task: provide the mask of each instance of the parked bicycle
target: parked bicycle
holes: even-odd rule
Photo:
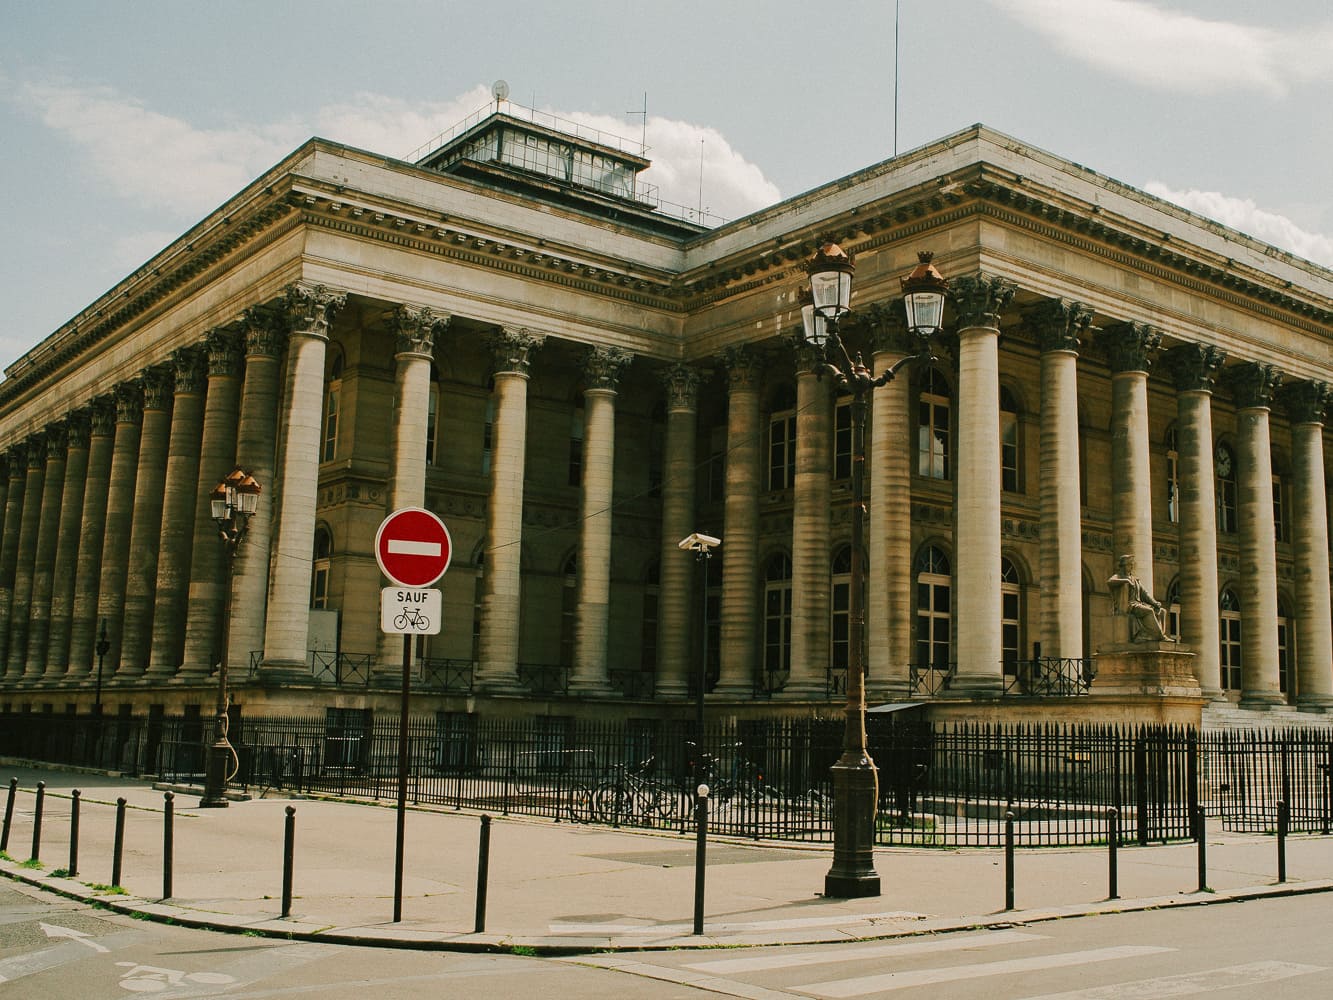
[[[626,821],[632,822],[665,823],[683,814],[683,802],[681,793],[655,776],[656,758],[651,756],[635,766],[615,765],[611,770],[611,774],[598,784],[593,795],[593,814],[598,820],[615,824]]]
[[[686,742],[692,769],[697,781],[707,783],[710,789],[710,799],[722,806],[734,800],[745,803],[755,803],[778,797],[776,790],[766,784],[762,767],[739,753],[742,743],[729,744],[726,748],[732,751],[725,759],[703,750],[695,742]]]

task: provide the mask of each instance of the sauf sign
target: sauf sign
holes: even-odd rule
[[[435,635],[441,631],[442,591],[429,587],[443,575],[451,559],[451,540],[447,528],[436,514],[421,508],[403,508],[392,513],[382,522],[377,532],[375,547],[377,560],[382,573],[399,586],[384,588],[381,593],[381,628],[384,633],[410,635]]]

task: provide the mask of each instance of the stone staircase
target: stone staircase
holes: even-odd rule
[[[1214,701],[1206,704],[1202,710],[1201,727],[1203,731],[1249,730],[1268,731],[1294,728],[1307,729],[1333,730],[1333,715],[1321,713],[1298,711],[1295,707],[1285,705],[1259,710],[1240,707],[1228,701]]]

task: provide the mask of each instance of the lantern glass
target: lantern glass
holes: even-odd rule
[[[941,329],[945,295],[941,292],[932,289],[908,293],[905,298],[907,328],[919,335],[930,335]]]
[[[810,277],[810,286],[814,309],[825,318],[838,319],[849,311],[852,274],[844,269],[828,269],[811,272]]]
[[[215,490],[210,497],[211,510],[213,519],[218,522],[229,520],[230,516],[230,508],[227,502],[225,491]]]
[[[826,321],[823,315],[815,310],[813,304],[807,304],[802,307],[802,316],[805,342],[816,348],[822,349],[828,341]]]

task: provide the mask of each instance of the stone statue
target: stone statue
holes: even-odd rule
[[[1119,560],[1119,571],[1107,580],[1111,590],[1113,614],[1129,616],[1129,638],[1130,642],[1149,641],[1173,641],[1166,636],[1166,609],[1147,590],[1133,573],[1134,559],[1129,555],[1122,555]]]

